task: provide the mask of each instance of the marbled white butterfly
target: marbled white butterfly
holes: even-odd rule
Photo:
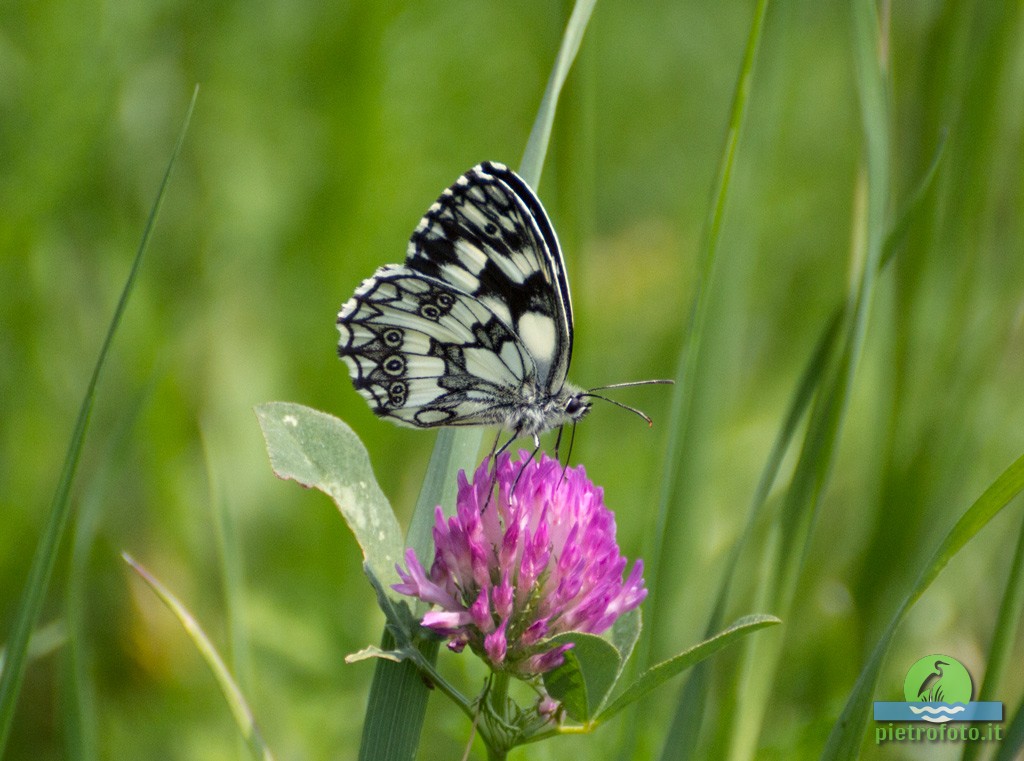
[[[404,425],[423,428],[471,425],[499,425],[518,436],[537,438],[544,431],[580,420],[590,411],[592,394],[566,382],[573,341],[572,307],[563,257],[554,229],[538,198],[524,180],[501,163],[483,162],[465,173],[433,203],[412,234],[404,265],[384,265],[360,285],[338,314],[339,355],[347,364],[355,387],[378,415]]]

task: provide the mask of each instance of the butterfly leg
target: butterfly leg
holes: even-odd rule
[[[502,429],[499,429],[488,457],[492,464],[492,470],[491,481],[487,499],[481,511],[486,511],[494,492],[494,488],[497,482],[497,477],[496,458],[506,450],[516,438],[515,434],[499,448],[498,444],[501,438]]]
[[[509,442],[499,448],[498,446],[501,436],[502,430],[499,428],[487,459],[492,460],[492,461],[508,447]]]
[[[509,491],[510,496],[514,491],[525,469],[528,460],[533,460],[540,448],[539,436],[536,433],[533,437],[535,446],[528,458],[526,458],[522,461],[520,469]]]
[[[513,433],[511,436],[500,448],[492,449],[492,456],[495,457],[505,452],[518,437],[518,433]],[[501,434],[501,430],[499,430],[498,436],[495,441],[495,447],[497,447],[497,443],[500,439]]]
[[[565,474],[569,466],[575,437],[577,423],[573,422],[570,435],[569,446],[562,472],[561,480],[565,480]],[[562,429],[560,426],[559,431],[559,438],[561,437]]]
[[[557,435],[554,447],[554,451],[555,459],[559,459],[559,452],[564,426],[559,426]]]

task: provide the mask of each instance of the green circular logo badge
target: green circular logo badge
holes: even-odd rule
[[[965,667],[954,658],[941,654],[934,654],[922,658],[913,664],[907,674],[904,685],[904,694],[907,702],[969,703],[974,689],[971,678]]]

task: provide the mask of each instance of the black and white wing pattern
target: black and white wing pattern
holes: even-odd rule
[[[464,173],[430,208],[411,236],[405,264],[381,267],[357,289],[338,314],[339,355],[348,365],[354,386],[378,415],[414,427],[453,425],[502,425],[518,435],[532,435],[581,418],[590,408],[579,391],[565,382],[572,351],[573,327],[570,295],[561,249],[545,210],[527,183],[502,164],[485,162]]]

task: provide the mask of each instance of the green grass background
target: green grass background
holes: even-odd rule
[[[361,434],[400,520],[408,522],[434,437],[380,423],[353,390],[335,352],[334,314],[376,265],[402,260],[409,232],[442,188],[483,158],[518,164],[569,12],[565,2],[479,3],[14,3],[0,13],[0,638],[7,637],[82,394],[195,82],[201,94],[132,302],[103,376],[77,483],[74,520],[41,622],[57,645],[30,664],[5,759],[222,759],[242,754],[231,717],[207,669],[179,625],[119,559],[127,549],[185,601],[226,653],[235,642],[240,681],[278,759],[354,759],[372,665],[343,665],[343,656],[379,639],[382,620],[360,570],[358,549],[328,499],[272,477],[252,406],[280,398],[338,414]],[[869,652],[902,594],[953,521],[1024,447],[1024,20],[1017,5],[977,1],[893,3],[888,39],[894,217],[949,131],[939,175],[893,264],[881,277],[835,467],[812,533],[794,606],[782,628],[753,636],[785,638],[757,758],[816,758]],[[730,547],[740,534],[753,488],[804,362],[847,285],[855,187],[862,146],[848,11],[842,2],[778,2],[770,6],[728,205],[684,456],[686,485],[670,514],[660,589],[646,612],[655,627],[654,657],[668,656],[700,639]],[[577,320],[572,380],[585,386],[672,375],[693,293],[698,245],[754,4],[666,2],[599,3],[565,91],[539,192],[565,246]],[[875,697],[900,700],[905,672],[918,657],[940,651],[964,661],[979,686],[1021,519],[1019,507],[1000,516],[954,560],[899,630]],[[656,386],[616,393],[655,418],[654,429],[606,404],[578,428],[573,456],[605,490],[627,555],[640,555],[657,509],[670,393]],[[457,758],[468,739],[468,723],[437,696],[431,701],[420,759]],[[615,758],[622,719],[589,737],[556,739],[518,752],[517,758]],[[642,704],[636,759],[660,752],[677,685]],[[242,560],[241,588],[226,594],[216,540],[219,509]],[[1024,692],[1019,634],[1000,694],[1009,712]],[[947,749],[903,747],[866,751],[883,758],[958,757]],[[442,652],[442,667],[471,686],[478,673]],[[712,690],[708,714],[728,713],[725,692]],[[716,731],[708,728],[696,742],[712,758]],[[772,612],[743,597],[732,613]],[[716,667],[728,677],[736,656],[725,652]]]

